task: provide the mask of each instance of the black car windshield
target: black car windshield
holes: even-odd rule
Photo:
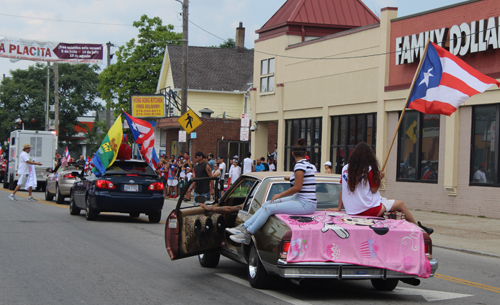
[[[122,175],[153,176],[157,176],[155,172],[150,165],[145,162],[131,162],[115,161],[106,171],[105,175]]]

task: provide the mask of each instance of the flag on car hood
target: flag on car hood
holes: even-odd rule
[[[473,95],[483,92],[488,89],[491,85],[495,84],[500,87],[500,82],[481,73],[468,65],[462,60],[444,49],[429,41],[425,56],[421,65],[421,68],[414,80],[413,87],[406,107],[428,114],[438,114],[451,115],[464,102]]]
[[[92,160],[94,167],[92,170],[96,176],[100,176],[105,173],[106,169],[115,161],[120,146],[122,141],[123,133],[122,127],[121,116],[119,116],[115,122],[111,127],[102,142],[99,148],[95,154]]]

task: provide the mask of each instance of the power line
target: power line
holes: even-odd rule
[[[203,31],[221,40],[225,42],[228,40],[226,39],[224,39],[204,29],[196,24],[190,20],[188,21]]]

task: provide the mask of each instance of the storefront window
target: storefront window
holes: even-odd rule
[[[308,156],[309,156],[311,164],[315,165],[318,170],[320,170],[321,152],[321,130],[322,118],[310,118],[308,119],[300,119],[286,120],[286,125],[285,162],[284,166],[285,170],[292,170],[295,163],[293,156],[291,154],[293,146],[296,144],[299,138],[303,138],[306,140],[305,144]]]
[[[346,163],[349,157],[349,153],[353,150],[356,144],[360,142],[365,142],[369,144],[375,153],[376,139],[376,114],[363,114],[357,115],[336,116],[332,117],[331,135],[332,135],[331,141],[330,158],[334,173],[341,173],[341,169]]]
[[[398,133],[399,142],[398,147],[398,165],[397,181],[409,181],[432,182],[437,183],[438,176],[439,154],[439,147],[440,115],[426,114],[415,111],[408,111],[405,114]]]
[[[471,184],[491,185],[498,184],[498,177],[496,180],[496,170],[498,167],[496,160],[498,150],[498,146],[496,127],[498,119],[499,106],[497,105],[491,106],[477,106],[473,108],[473,120],[472,145],[470,181]]]

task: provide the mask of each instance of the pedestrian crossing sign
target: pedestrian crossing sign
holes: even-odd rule
[[[177,121],[181,126],[187,133],[191,133],[193,131],[202,124],[201,120],[192,109],[189,109],[188,111],[184,113],[181,117],[179,117]]]

